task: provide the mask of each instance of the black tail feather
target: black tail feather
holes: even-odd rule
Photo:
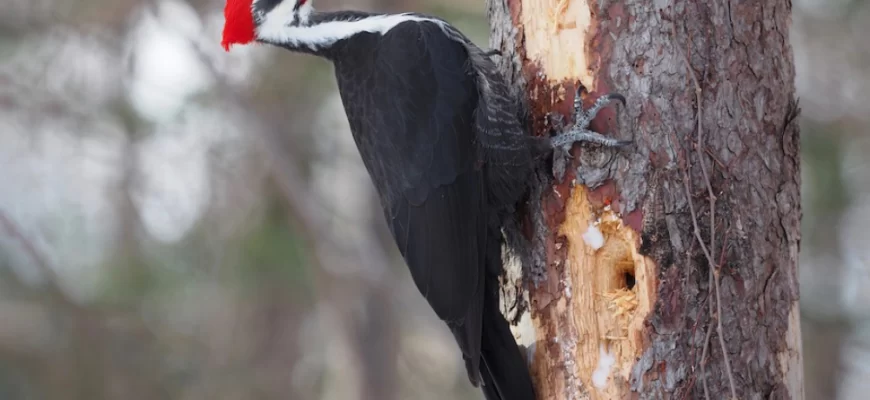
[[[497,275],[501,272],[500,240],[496,239],[488,247],[488,268],[484,291],[480,370],[481,388],[487,400],[535,400],[535,394],[530,374],[527,365],[511,332],[508,323],[500,311],[499,302],[499,288]]]
[[[485,249],[484,264],[479,289],[482,293],[470,306],[467,317],[461,322],[447,322],[462,352],[469,380],[475,387],[480,387],[487,400],[535,400],[535,393],[530,374],[525,360],[505,318],[500,310],[500,289],[499,278],[503,271],[503,262],[501,256],[502,237],[499,231],[493,227],[496,223],[491,223],[486,234],[481,235],[481,247]]]
[[[483,336],[481,343],[481,351],[480,374],[482,382],[481,388],[487,400],[535,400],[535,394],[529,371],[506,321],[498,309],[497,297],[493,307],[488,295],[484,305],[484,313]]]

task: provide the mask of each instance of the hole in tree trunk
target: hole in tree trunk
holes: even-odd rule
[[[608,283],[607,291],[618,290],[625,290],[632,291],[637,284],[635,272],[635,266],[630,258],[626,257],[614,263],[612,272],[610,272],[609,285]]]
[[[633,289],[636,283],[634,274],[628,271],[624,272],[624,279],[625,285],[624,287],[629,290]]]

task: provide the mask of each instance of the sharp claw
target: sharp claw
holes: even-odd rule
[[[616,100],[620,101],[625,107],[627,104],[626,98],[622,95],[617,93],[611,93],[606,96],[611,100]]]
[[[501,56],[502,54],[500,50],[496,49],[492,49],[484,53],[484,55],[488,57],[497,56]]]

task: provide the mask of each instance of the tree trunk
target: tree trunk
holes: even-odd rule
[[[533,258],[525,265],[529,312],[519,319],[518,340],[529,345],[531,367],[539,399],[704,398],[776,399],[803,398],[797,268],[801,215],[800,200],[799,139],[792,50],[789,43],[790,0],[678,2],[558,0],[488,0],[492,47],[502,50],[501,67],[526,101],[534,135],[549,134],[544,114],[555,110],[570,118],[572,94],[582,84],[586,106],[599,96],[612,91],[625,95],[629,105],[603,109],[592,128],[621,139],[634,138],[635,145],[616,151],[575,144],[573,163],[561,181],[552,181],[552,173],[540,174],[527,211]]]

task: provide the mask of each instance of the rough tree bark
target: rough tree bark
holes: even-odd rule
[[[550,172],[539,174],[527,212],[532,256],[524,262],[527,307],[507,307],[506,314],[518,323],[517,339],[528,346],[532,372],[540,399],[702,398],[803,399],[797,272],[800,217],[799,136],[792,50],[788,41],[792,7],[789,0],[697,1],[488,0],[492,47],[501,50],[500,66],[526,101],[531,128],[536,135],[547,134],[546,112],[557,111],[570,118],[572,94],[582,84],[585,104],[612,90],[626,95],[629,105],[602,110],[592,128],[619,138],[635,138],[635,146],[618,151],[575,145],[573,164],[562,181],[552,181]],[[515,274],[505,288],[520,286]]]

